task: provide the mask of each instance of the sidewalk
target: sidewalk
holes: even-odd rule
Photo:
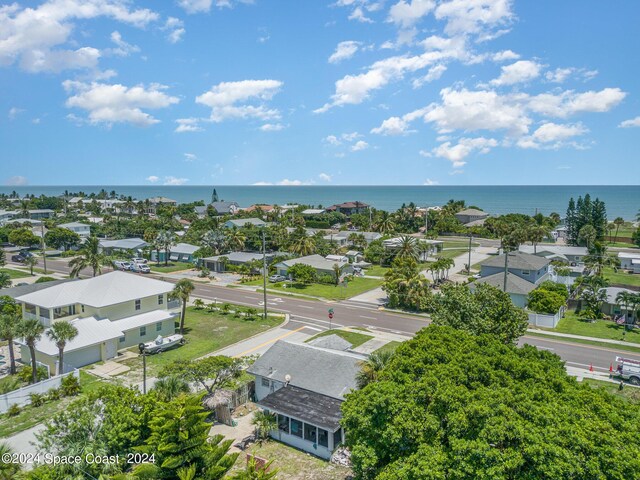
[[[622,345],[627,346],[636,347],[640,349],[640,344],[634,344],[636,343],[622,341],[592,337],[582,336],[572,334],[568,334],[556,332],[552,332],[544,330],[534,329],[527,329],[527,332],[539,334],[548,336],[564,338],[569,338],[581,340],[598,342],[603,343],[615,345]]]

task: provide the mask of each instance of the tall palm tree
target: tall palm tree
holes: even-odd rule
[[[361,389],[378,380],[379,376],[382,371],[392,358],[393,352],[389,350],[383,350],[381,351],[371,353],[367,359],[360,362],[360,370],[356,375],[356,383],[358,388]]]
[[[333,268],[333,271],[335,279],[335,285],[338,286],[340,282],[341,272],[341,268],[339,264],[337,263],[335,263],[332,268]]]
[[[12,480],[18,478],[23,478],[19,476],[22,469],[23,468],[21,463],[17,462],[2,461],[0,464],[0,480]],[[8,444],[4,443],[0,443],[0,458],[13,454],[14,452]]]
[[[30,273],[33,277],[33,270],[34,266],[38,264],[38,259],[34,256],[30,256],[25,259],[24,263],[30,268]]]
[[[189,384],[182,377],[174,376],[172,375],[158,379],[154,384],[153,389],[164,402],[168,402],[179,396],[180,394],[184,393],[188,394],[190,390]]]
[[[549,229],[546,225],[542,224],[543,225],[533,225],[528,227],[525,234],[527,238],[527,240],[531,242],[534,247],[534,254],[537,253],[537,244],[543,241],[547,237],[549,233]]]
[[[78,334],[77,328],[68,321],[56,321],[47,332],[47,336],[55,343],[59,353],[58,375],[64,373],[64,363],[63,361],[64,349],[67,343],[75,338]]]
[[[616,296],[615,300],[617,304],[622,308],[620,309],[626,311],[625,315],[625,319],[630,312],[630,310],[633,316],[633,314],[630,308],[629,306],[633,304],[634,296],[631,292],[625,291],[620,291]]]
[[[169,265],[168,264],[169,254],[172,246],[175,245],[175,236],[172,231],[166,230],[162,230],[158,232],[156,239],[156,245],[158,249],[164,250],[165,254],[165,266]]]
[[[13,340],[21,334],[19,329],[21,317],[16,311],[15,313],[5,313],[0,316],[0,339],[7,341],[8,345],[10,364],[10,374],[12,375],[16,373],[16,369],[14,347]]]
[[[70,277],[77,277],[84,268],[91,268],[94,277],[102,272],[102,268],[108,260],[106,255],[103,254],[100,250],[99,240],[96,236],[92,236],[87,239],[79,253],[79,255],[70,261],[68,265],[71,267]]]
[[[201,242],[202,246],[210,248],[214,253],[215,255],[219,255],[223,251],[226,241],[224,234],[219,230],[209,230],[203,234],[201,238]]]
[[[226,233],[226,238],[227,244],[232,250],[237,251],[241,251],[245,248],[246,237],[244,233],[240,230],[236,228],[233,228]]]
[[[624,219],[620,217],[616,217],[613,222],[616,227],[616,230],[614,240],[614,244],[617,240],[617,237],[620,226],[624,225]]]
[[[607,229],[609,233],[609,242],[612,242],[612,233],[615,229],[616,231],[616,226],[613,222],[609,222],[607,226]]]
[[[45,329],[38,319],[29,319],[21,321],[19,328],[19,334],[24,340],[30,351],[32,370],[32,382],[37,383],[37,368],[35,344],[40,340]]]
[[[378,219],[376,225],[376,230],[382,234],[386,234],[394,231],[395,227],[395,222],[394,224],[393,217],[386,211],[381,211]]]
[[[176,284],[173,290],[171,295],[175,298],[180,299],[182,303],[182,307],[180,323],[180,333],[183,334],[184,330],[185,317],[186,313],[186,307],[189,300],[191,294],[195,288],[194,284],[188,279],[180,279]]]

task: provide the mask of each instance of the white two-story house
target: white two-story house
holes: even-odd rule
[[[85,239],[91,236],[90,225],[78,222],[70,222],[72,223],[67,223],[59,225],[60,228],[64,228],[70,230],[79,235],[81,239]]]
[[[168,296],[173,288],[173,284],[124,272],[114,271],[97,277],[59,284],[14,298],[22,305],[24,318],[36,318],[47,328],[57,321],[68,320],[78,329],[78,335],[66,345],[64,352],[64,372],[115,357],[118,350],[151,341],[159,335],[165,336],[175,333],[175,322],[180,310],[180,302],[169,300]],[[58,349],[45,333],[36,344],[36,357],[38,361],[49,366],[51,373],[58,371]],[[21,348],[22,361],[26,363],[30,361],[29,349],[19,341]]]

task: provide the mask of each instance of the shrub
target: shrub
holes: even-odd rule
[[[199,299],[194,300],[193,304],[195,308],[195,309],[200,310],[204,308],[204,304],[203,300]]]
[[[213,312],[216,310],[217,310],[217,304],[213,302],[212,302],[208,304],[207,305],[206,307],[208,311],[212,313]]]
[[[16,404],[12,404],[8,409],[6,413],[8,417],[12,417],[17,416],[21,411],[21,407]]]
[[[62,395],[61,389],[57,388],[56,389],[52,389],[47,392],[47,400],[50,401],[55,401],[60,399]]]
[[[30,402],[33,407],[38,407],[44,404],[46,399],[44,394],[35,393],[31,393],[33,394],[30,394]]]
[[[38,278],[34,283],[38,284],[39,283],[43,283],[53,281],[57,280],[56,279],[52,277],[46,276],[45,276]]]
[[[24,367],[18,372],[16,376],[23,382],[27,383],[31,383],[32,377],[32,369],[29,367]],[[40,381],[48,378],[48,372],[46,367],[42,366],[38,366],[36,375],[38,381]]]
[[[20,388],[23,382],[19,378],[13,377],[9,377],[0,384],[0,395],[7,393]]]
[[[317,276],[316,281],[318,283],[328,285],[335,285],[335,279],[332,275],[326,274],[322,274]]]
[[[229,313],[231,309],[231,305],[227,303],[223,303],[221,307],[221,312],[226,315],[227,314]]]
[[[81,387],[78,378],[74,375],[70,375],[63,378],[61,382],[61,386],[60,389],[63,396],[74,396],[80,393]]]

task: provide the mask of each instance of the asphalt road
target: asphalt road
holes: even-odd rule
[[[379,310],[374,306],[351,301],[327,302],[269,294],[267,298],[268,309],[288,313],[292,319],[286,328],[295,329],[307,324],[323,329],[340,326],[347,326],[371,328],[398,334],[413,335],[422,328],[428,325],[428,319],[418,316]],[[585,368],[591,365],[597,370],[608,371],[611,364],[617,355],[640,360],[640,355],[615,349],[568,342],[561,339],[551,339],[534,336],[523,336],[519,343],[526,343],[557,354],[570,365]],[[241,288],[236,288],[197,284],[194,295],[210,301],[214,300],[248,306],[259,309],[263,308],[263,294]],[[47,264],[49,270],[59,273],[68,274],[70,270],[66,260],[48,259]],[[328,308],[334,309],[334,317],[330,322],[328,315]],[[81,276],[91,276],[91,270],[84,270]],[[176,281],[169,278],[163,278],[169,281]],[[37,266],[42,269],[42,263]]]

